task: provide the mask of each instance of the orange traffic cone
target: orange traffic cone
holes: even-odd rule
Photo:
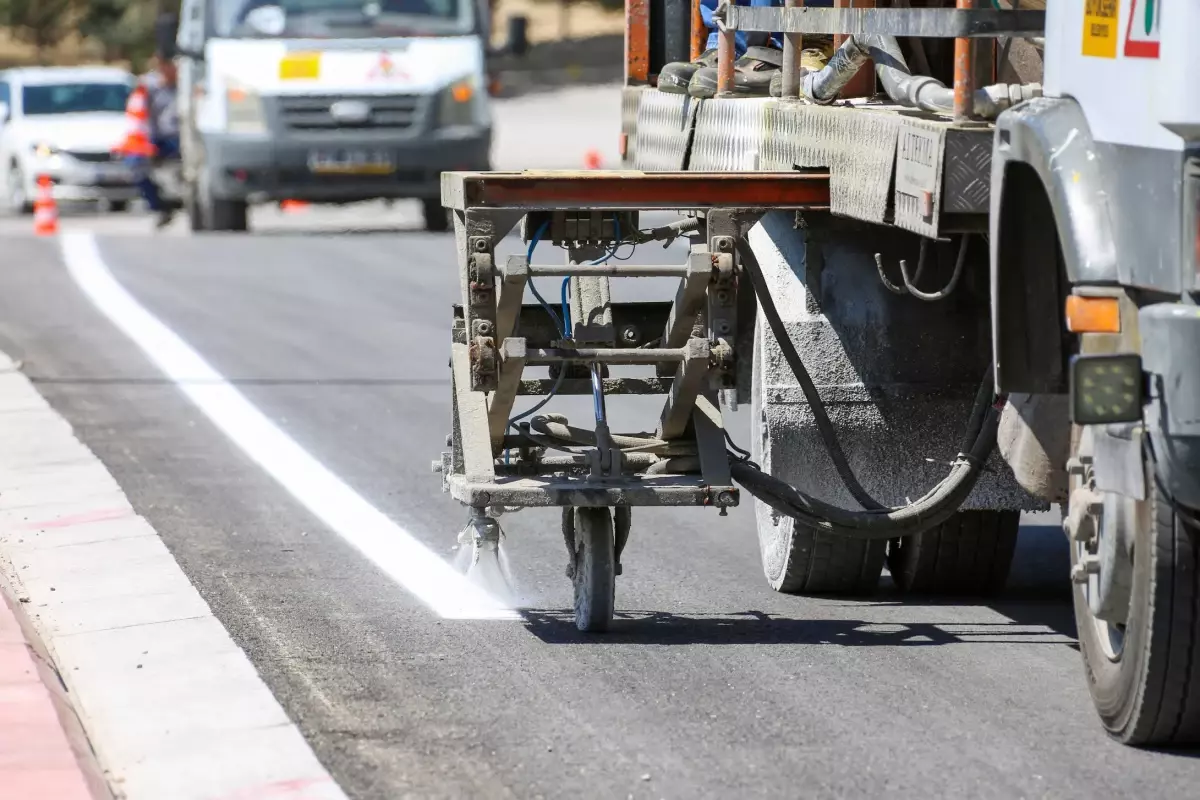
[[[590,149],[585,153],[584,160],[585,169],[592,170],[600,170],[603,166],[603,160],[599,151],[595,149]]]
[[[43,175],[38,178],[38,191],[34,205],[34,234],[40,236],[51,236],[58,233],[58,214],[56,202],[53,196],[52,185],[49,176]]]

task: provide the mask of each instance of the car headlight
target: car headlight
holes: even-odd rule
[[[31,147],[36,157],[40,159],[48,159],[61,153],[60,148],[45,142],[32,143]]]
[[[267,129],[265,115],[261,98],[257,92],[252,89],[234,81],[227,81],[226,92],[227,122],[226,128],[229,133],[246,134],[265,134]]]
[[[453,83],[441,92],[439,104],[438,123],[440,127],[447,127],[461,125],[472,125],[476,123],[475,113],[476,97],[479,90],[475,76],[470,76]]]

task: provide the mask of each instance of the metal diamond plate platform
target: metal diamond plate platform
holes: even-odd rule
[[[646,171],[680,171],[686,169],[688,147],[692,132],[695,101],[685,95],[674,94],[648,89],[640,93],[640,104],[636,114],[635,130],[636,134],[634,168]]]
[[[625,149],[622,155],[622,166],[633,169],[637,162],[637,119],[641,105],[643,101],[642,95],[647,91],[655,91],[647,86],[623,87],[621,113],[621,130]]]
[[[944,211],[952,213],[988,213],[990,208],[990,184],[994,131],[990,129],[971,130],[950,128],[946,134],[943,174]]]
[[[772,102],[765,110],[763,154],[760,158],[760,169],[781,171],[809,168],[827,168],[830,173],[831,209],[834,213],[867,221],[883,223],[887,213],[899,118],[894,114],[870,110],[831,107],[785,102]]]
[[[696,100],[647,88],[625,89],[621,128],[628,137],[626,163],[639,170],[758,171],[828,170],[830,174],[830,209],[836,214],[879,224],[892,224],[926,236],[937,236],[943,214],[986,214],[989,208],[992,128],[960,128],[949,121],[888,105],[826,106],[765,98]]]
[[[696,118],[696,127],[688,169],[700,171],[743,171],[760,169],[760,152],[763,145],[763,125],[765,109],[776,101],[755,98],[739,99],[706,100],[700,103]]]

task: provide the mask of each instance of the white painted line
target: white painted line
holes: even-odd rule
[[[306,508],[405,589],[442,617],[460,619],[515,619],[519,617],[511,607],[476,586],[406,530],[380,512],[275,425],[174,332],[141,305],[118,282],[103,261],[92,233],[67,233],[61,236],[62,253],[70,274],[86,296],[155,363],[208,418]]]

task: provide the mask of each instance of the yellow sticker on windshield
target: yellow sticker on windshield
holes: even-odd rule
[[[1117,51],[1119,0],[1085,0],[1082,55],[1086,56],[1115,59]]]
[[[320,52],[298,52],[286,54],[280,63],[279,74],[280,80],[315,80],[319,78],[321,56]]]

